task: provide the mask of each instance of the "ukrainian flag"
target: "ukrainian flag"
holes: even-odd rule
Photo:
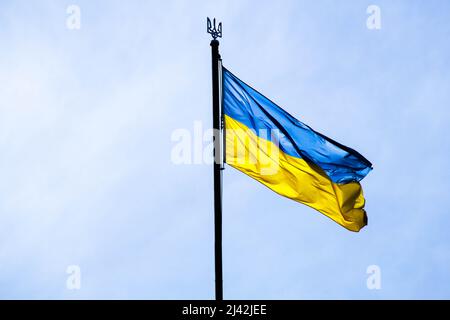
[[[366,176],[372,168],[372,164],[355,150],[342,145],[315,131],[289,114],[258,92],[243,82],[222,66],[223,109],[225,128],[225,153],[226,163],[248,175],[279,194],[314,208],[349,230],[357,232],[367,224],[367,217],[364,208],[365,201],[359,181]]]

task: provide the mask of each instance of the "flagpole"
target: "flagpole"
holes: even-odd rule
[[[220,65],[221,60],[219,52],[219,42],[216,38],[221,36],[222,25],[220,22],[216,29],[216,22],[214,18],[211,25],[211,20],[207,17],[207,32],[211,34],[213,38],[211,42],[212,64],[212,95],[213,101],[212,106],[214,137],[214,162],[213,166],[214,188],[214,231],[215,271],[215,297],[216,301],[223,301],[223,279],[222,256],[222,174],[221,170],[222,164],[222,150],[220,133],[221,131],[221,118],[220,101],[221,97],[220,90]]]

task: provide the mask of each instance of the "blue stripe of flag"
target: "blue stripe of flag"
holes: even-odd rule
[[[284,110],[239,79],[223,67],[223,102],[224,113],[254,130],[256,134],[265,133],[264,139],[271,140],[271,134],[267,135],[268,131],[278,129],[280,134],[278,143],[281,150],[291,156],[302,158],[319,166],[329,177],[334,183],[345,183],[362,180],[372,168],[372,164],[356,151],[341,144],[315,131],[307,125],[296,119]]]

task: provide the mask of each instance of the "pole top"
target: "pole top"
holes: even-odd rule
[[[222,36],[222,24],[220,21],[218,24],[216,29],[216,20],[214,17],[213,22],[212,24],[211,21],[209,17],[207,17],[207,33],[211,34],[213,41],[218,41],[215,39],[223,37]]]

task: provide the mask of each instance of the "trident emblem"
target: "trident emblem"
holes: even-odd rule
[[[207,19],[207,33],[211,34],[214,40],[219,37],[220,39],[222,36],[222,23],[220,22],[217,27],[217,30],[216,27],[216,20],[214,17],[213,22],[212,24],[211,21],[208,17]]]

